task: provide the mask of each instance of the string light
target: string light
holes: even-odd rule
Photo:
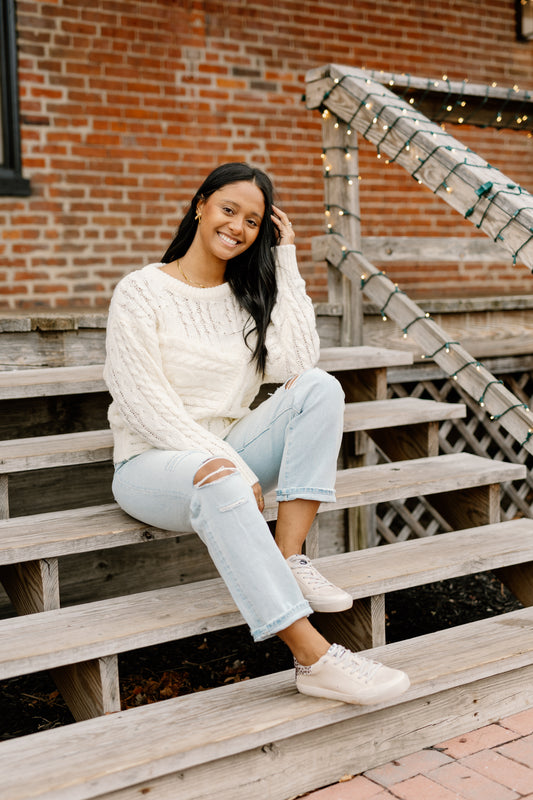
[[[478,401],[479,405],[483,408],[485,404],[484,401],[486,393],[490,386],[494,384],[503,384],[503,382],[504,381],[495,379],[496,380],[492,380],[487,383],[481,396]]]
[[[393,296],[398,293],[404,293],[399,288],[397,284],[395,284],[395,288],[389,295],[387,299],[384,304],[380,310],[380,313],[383,321],[387,321],[387,317],[385,313],[385,309]]]
[[[490,420],[498,420],[502,418],[506,414],[513,409],[521,407],[529,411],[529,407],[524,403],[519,403],[511,405],[502,412],[494,415],[490,415]]]
[[[430,355],[422,355],[421,358],[424,359],[430,359],[432,358],[444,349],[449,354],[451,345],[456,344],[454,345],[459,345],[460,343],[456,341],[452,342],[446,342],[442,345]]]
[[[482,365],[479,361],[475,360],[467,362],[457,369],[454,373],[449,376],[456,381],[459,379],[457,377],[460,372],[469,366],[474,365],[478,371],[481,369]]]
[[[412,325],[420,320],[426,320],[431,318],[430,314],[427,311],[423,316],[417,317],[416,317],[407,324],[403,329],[403,337],[407,339],[408,331],[409,329]]]

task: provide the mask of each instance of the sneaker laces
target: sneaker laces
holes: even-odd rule
[[[371,680],[381,666],[381,663],[362,657],[338,644],[332,644],[327,652],[339,665],[344,670],[350,674],[354,674],[366,681]]]
[[[330,587],[335,586],[331,582],[322,575],[312,564],[308,557],[304,556],[300,556],[298,562],[292,561],[290,563],[291,569],[308,584],[317,587]]]

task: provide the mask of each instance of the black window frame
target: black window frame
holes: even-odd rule
[[[16,17],[15,0],[0,0],[0,119],[2,138],[2,151],[0,151],[0,196],[28,196],[31,192],[29,180],[22,178],[22,167],[20,133],[17,46],[16,39]]]

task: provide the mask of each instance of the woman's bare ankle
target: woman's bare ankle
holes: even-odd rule
[[[311,624],[308,619],[305,618],[298,621],[284,630],[279,632],[278,635],[287,645],[291,651],[295,659],[304,666],[309,666],[315,663],[326,653],[330,646],[330,644]]]

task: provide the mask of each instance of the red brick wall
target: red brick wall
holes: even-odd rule
[[[266,168],[276,181],[280,201],[295,223],[303,272],[314,299],[325,299],[325,271],[310,260],[310,238],[324,230],[320,117],[302,104],[305,70],[332,61],[377,69],[476,82],[533,88],[533,44],[515,41],[514,0],[369,1],[359,0],[326,0],[314,3],[289,0],[274,6],[269,0],[92,0],[17,0],[24,177],[31,179],[32,195],[28,198],[0,198],[0,309],[103,307],[120,275],[147,262],[159,259],[198,183],[213,166],[225,160],[248,160]],[[367,144],[361,144],[360,162],[363,233],[370,235],[476,235],[475,229],[394,165],[385,166]],[[397,270],[404,286],[415,295],[533,292],[533,280],[528,271],[507,261],[500,271],[451,266],[437,273],[433,270]],[[526,188],[533,189],[532,139],[524,133],[477,130],[458,130],[459,137]]]

